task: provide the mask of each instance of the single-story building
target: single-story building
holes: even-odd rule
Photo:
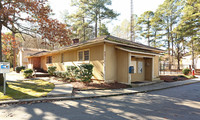
[[[94,65],[93,74],[93,78],[99,80],[103,80],[106,82],[117,82],[122,83],[131,84],[131,82],[140,81],[153,81],[159,79],[159,55],[164,51],[160,49],[152,47],[138,43],[123,39],[112,36],[103,36],[94,39],[82,42],[77,42],[77,38],[74,42],[74,44],[65,47],[61,49],[48,52],[37,53],[33,55],[28,56],[29,63],[29,67],[33,69],[39,68],[47,71],[48,66],[56,66],[58,71],[65,71],[67,66],[72,65],[76,66],[82,64],[89,63]]]
[[[19,47],[19,51],[17,55],[17,66],[26,66],[24,67],[28,68],[28,58],[25,58],[28,56],[42,51],[46,51],[48,50],[41,49],[29,48],[25,48],[21,47],[20,49]]]

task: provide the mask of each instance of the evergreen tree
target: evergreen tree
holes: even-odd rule
[[[152,26],[151,25],[151,21],[154,15],[155,14],[151,11],[147,11],[145,12],[141,15],[142,16],[138,18],[138,23],[140,27],[139,28],[140,32],[141,30],[141,34],[140,35],[148,40],[148,44],[150,47],[150,44],[151,40],[150,40],[152,36],[152,31],[151,30]]]
[[[105,24],[102,24],[100,28],[99,29],[100,33],[99,31],[99,36],[108,35],[110,35],[110,32],[109,34],[108,29]]]
[[[189,40],[188,42],[188,46],[190,46],[190,52],[192,55],[192,67],[195,68],[194,60],[195,56],[195,52],[198,52],[200,48],[199,46],[200,40],[200,1],[198,0],[184,0],[183,2],[184,6],[182,11],[183,15],[181,18],[181,20],[177,28],[178,30],[182,32],[183,36]]]
[[[92,25],[90,24],[94,23],[94,35],[96,38],[99,32],[101,34],[100,29],[102,26],[101,24],[106,20],[112,20],[116,18],[119,14],[115,12],[107,6],[110,6],[112,4],[111,0],[72,0],[72,5],[78,7],[80,12],[77,12],[71,17],[73,18],[71,19],[78,18],[77,21],[77,22],[81,23],[85,23],[86,20],[83,20],[83,18],[88,20],[87,25],[84,26]],[[82,16],[80,15],[84,15],[84,17]],[[75,17],[73,17],[73,16],[77,16]]]
[[[182,7],[181,6],[181,0],[165,0],[163,4],[160,5],[158,9],[157,9],[155,13],[157,18],[158,17],[161,21],[162,20],[161,24],[163,32],[163,38],[167,39],[165,41],[167,44],[168,57],[169,65],[169,69],[171,69],[171,65],[173,62],[174,45],[174,39],[176,35],[176,33],[173,33],[173,31],[176,27],[178,22],[180,21],[181,11]]]

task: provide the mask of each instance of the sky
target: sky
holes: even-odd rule
[[[113,21],[107,24],[108,28],[109,28],[109,32],[112,32],[113,27],[117,25],[120,25],[123,20],[125,19],[130,20],[130,0],[112,0],[112,5],[110,7],[116,12],[121,14],[117,17],[117,20],[113,20]],[[135,14],[140,15],[146,11],[151,10],[151,11],[155,11],[158,7],[158,6],[164,2],[164,0],[133,0],[134,15]],[[49,0],[49,3],[55,14],[54,18],[56,18],[61,21],[62,21],[62,13],[67,10],[70,13],[74,12],[76,10],[71,7],[70,8],[71,0]]]

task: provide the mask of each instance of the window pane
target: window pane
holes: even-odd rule
[[[83,59],[83,51],[81,51],[78,53],[78,57],[79,59],[77,60],[82,61]]]
[[[47,63],[52,63],[52,56],[49,56],[45,59],[47,59],[46,62]]]
[[[139,61],[138,64],[138,72],[139,74],[143,73],[143,62]]]
[[[52,56],[48,57],[50,58],[49,63],[52,63]]]
[[[89,60],[89,49],[88,51],[84,51],[84,60]]]

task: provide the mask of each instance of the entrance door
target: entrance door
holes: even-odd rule
[[[145,80],[150,81],[152,81],[152,70],[153,72],[152,67],[152,58],[145,58]]]
[[[40,57],[36,57],[32,59],[33,69],[38,70],[42,69],[41,68],[41,58]]]

